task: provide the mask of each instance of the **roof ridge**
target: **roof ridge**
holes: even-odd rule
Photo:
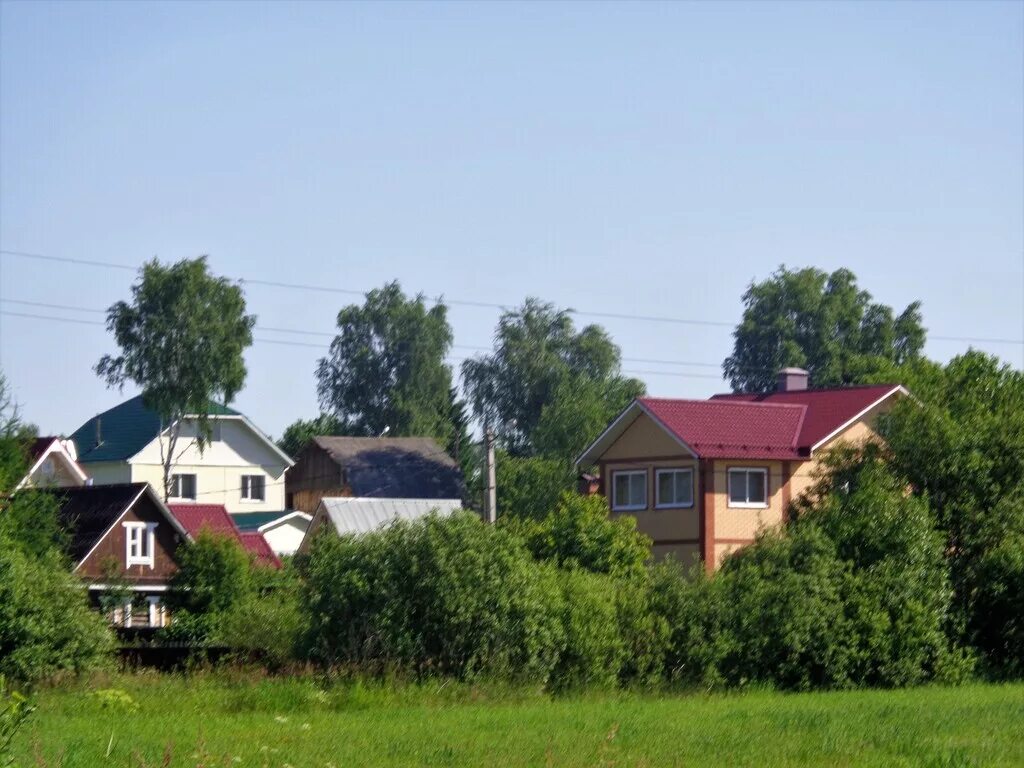
[[[743,400],[719,399],[712,398],[704,399],[674,398],[651,398],[646,397],[638,399],[644,402],[685,403],[737,406],[750,406],[780,408],[797,408],[806,409],[806,404],[798,403],[783,403],[759,402]]]

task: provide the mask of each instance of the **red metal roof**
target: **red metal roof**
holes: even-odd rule
[[[237,538],[239,534],[238,530],[224,506],[216,504],[197,504],[183,503],[179,504],[168,504],[169,509],[193,539],[204,529],[208,530],[212,533],[226,534]]]
[[[258,532],[242,532],[240,535],[242,544],[246,550],[254,556],[257,562],[277,568],[282,568],[282,563],[262,534]]]
[[[282,563],[259,532],[244,533],[239,530],[224,506],[216,504],[202,504],[183,503],[167,505],[170,511],[193,538],[199,535],[204,529],[212,533],[225,535],[235,538],[245,550],[255,556],[258,562],[280,568]]]
[[[790,459],[808,457],[812,447],[893,391],[897,385],[882,385],[748,395],[717,395],[709,400],[689,400],[641,398],[639,402],[663,427],[692,448],[702,458]]]

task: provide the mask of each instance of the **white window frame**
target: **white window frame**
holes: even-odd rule
[[[186,473],[173,473],[171,476],[171,492],[169,495],[169,500],[174,501],[192,502],[197,500],[198,496],[198,478],[196,473],[184,472]],[[194,496],[186,496],[176,495],[176,493],[181,491],[181,477],[191,476],[193,479]]]
[[[763,467],[734,467],[728,469],[726,488],[726,495],[728,507],[732,508],[755,509],[765,509],[769,507],[770,500],[768,478],[768,469]],[[732,483],[731,478],[734,473],[742,473],[748,476],[747,485],[747,494],[749,497],[749,474],[753,473],[760,474],[763,480],[764,496],[764,502],[737,501],[733,501],[731,494]]]
[[[655,506],[656,509],[679,509],[692,508],[694,505],[694,498],[696,491],[694,483],[694,473],[692,467],[662,467],[655,470],[655,497],[656,501]],[[669,502],[662,502],[660,496],[660,477],[664,474],[680,474],[683,473],[690,475],[690,485],[691,495],[689,501],[685,503]]]
[[[157,527],[157,523],[131,521],[124,522],[126,547],[125,556],[126,567],[137,565],[153,568],[155,564],[155,531]],[[132,554],[133,544],[138,544],[139,554]]]
[[[267,485],[266,480],[266,476],[262,474],[242,474],[241,495],[241,501],[247,503],[264,503],[266,500],[266,491]],[[262,480],[263,490],[263,494],[262,498],[256,498],[251,495],[252,491],[252,478],[258,478]]]
[[[648,496],[647,487],[647,478],[648,472],[645,470],[628,470],[624,471],[612,471],[612,511],[634,511],[647,509],[647,500]],[[618,481],[620,477],[633,477],[636,476],[641,476],[643,480],[644,499],[642,504],[636,505],[627,504],[625,505],[618,505],[616,501],[617,497],[616,489]]]

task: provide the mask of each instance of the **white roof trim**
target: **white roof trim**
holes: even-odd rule
[[[40,467],[47,457],[54,453],[58,454],[62,458],[63,462],[80,480],[82,485],[86,484],[88,480],[88,476],[82,469],[78,463],[69,454],[64,446],[61,438],[55,438],[32,466],[15,488],[15,491],[19,490],[27,484],[33,475]]]
[[[681,439],[658,418],[638,399],[634,399],[604,431],[575,460],[574,465],[578,470],[582,466],[587,466],[595,461],[597,457],[592,454],[602,455],[607,449],[605,441],[615,442],[641,414],[647,415],[654,423],[688,452],[694,458],[699,458],[698,454],[685,442]],[[628,421],[624,421],[631,413],[632,417]]]
[[[296,517],[303,518],[308,525],[312,520],[312,516],[301,511],[294,511],[268,522],[257,528],[258,532],[262,533],[266,530],[268,530],[292,519]]]
[[[810,450],[812,456],[814,451],[840,434],[863,417],[869,412],[883,402],[892,396],[897,393],[908,396],[911,396],[908,390],[902,385],[898,385],[858,413],[813,445]]]
[[[261,430],[243,414],[234,415],[210,415],[209,418],[215,420],[237,420],[243,423],[258,437],[280,458],[286,463],[286,469],[294,465],[294,460],[286,454]],[[161,431],[155,436],[138,451],[123,461],[130,463],[147,447],[162,435]],[[199,414],[185,414],[182,420],[197,419]],[[164,432],[170,427],[164,427]]]
[[[155,503],[159,510],[171,524],[174,529],[183,536],[186,541],[191,541],[192,539],[182,525],[173,515],[169,509],[155,493],[151,485],[147,484],[129,502],[118,516],[96,541],[90,549],[75,566],[74,571],[78,570],[110,533],[144,494],[148,494]],[[98,488],[103,486],[92,486]]]

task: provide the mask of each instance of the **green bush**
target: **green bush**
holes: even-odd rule
[[[556,665],[551,676],[551,687],[556,690],[611,687],[616,683],[625,650],[617,621],[616,583],[608,577],[578,569],[560,571],[561,601],[550,609],[561,608],[564,637]]]
[[[316,538],[304,563],[303,607],[311,623],[305,643],[309,657],[324,664],[354,664],[364,667],[395,668],[419,675],[449,675],[465,678],[502,674],[518,679],[545,680],[557,658],[561,642],[562,624],[548,606],[559,600],[559,585],[549,569],[538,567],[518,540],[482,522],[472,513],[460,513],[449,518],[430,517],[412,524],[399,522],[386,529],[358,537],[337,537],[328,531]]]
[[[298,583],[287,566],[284,572],[258,567],[252,575],[262,585],[236,601],[218,617],[212,639],[214,643],[256,656],[272,668],[281,668],[294,659],[306,627],[305,617],[299,602]]]
[[[566,492],[561,495],[556,506],[544,517],[538,520],[527,518],[504,518],[502,523],[522,539],[536,559],[551,562],[562,568],[581,568],[592,572],[632,578],[643,575],[646,561],[650,558],[651,539],[637,531],[635,518],[630,516],[610,517],[607,501],[603,496],[584,496],[574,492]]]
[[[101,666],[113,648],[113,637],[103,618],[89,607],[87,594],[76,577],[71,574],[63,557],[52,551],[39,556],[25,553],[6,536],[0,536],[0,674],[15,680],[37,680],[64,671],[78,672]]]

